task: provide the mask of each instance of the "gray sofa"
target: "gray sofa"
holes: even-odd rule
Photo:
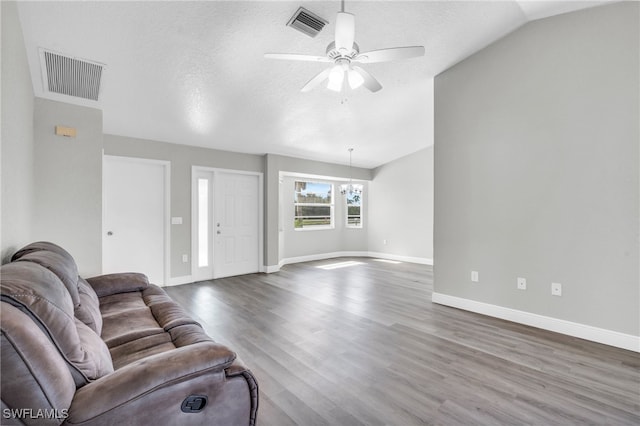
[[[252,374],[229,348],[213,341],[193,319],[160,288],[149,283],[145,275],[135,273],[113,274],[84,279],[78,276],[76,263],[68,252],[53,243],[39,242],[28,245],[14,254],[11,262],[0,267],[1,300],[0,313],[1,339],[1,424],[127,425],[132,424],[168,425],[253,425],[256,421],[258,398],[257,382]]]

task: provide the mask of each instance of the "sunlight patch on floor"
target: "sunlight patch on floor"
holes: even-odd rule
[[[399,264],[403,262],[399,261],[398,261],[386,259],[371,259],[378,262],[390,263],[393,264]]]
[[[364,264],[364,262],[352,261],[345,261],[343,262],[334,263],[323,265],[318,266],[316,267],[322,269],[327,270],[331,270],[341,268],[354,266]]]

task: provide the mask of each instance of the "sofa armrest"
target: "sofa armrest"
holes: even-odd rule
[[[184,398],[193,394],[204,395],[211,401],[215,400],[222,388],[226,379],[225,369],[233,364],[236,354],[225,346],[214,342],[200,342],[151,356],[132,363],[77,390],[69,410],[69,418],[65,421],[70,424],[82,424],[86,422],[93,424],[108,424],[121,423],[134,420],[138,416],[143,416],[147,420],[155,419],[163,424],[179,424],[173,422],[186,414],[181,412],[180,405]]]
[[[146,275],[139,273],[114,273],[87,278],[86,280],[92,287],[95,291],[98,297],[108,296],[113,294],[138,291],[141,291],[145,289],[150,285]]]

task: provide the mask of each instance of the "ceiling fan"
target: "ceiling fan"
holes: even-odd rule
[[[424,46],[413,46],[390,48],[360,53],[358,45],[355,41],[355,15],[344,12],[344,1],[342,1],[341,13],[338,11],[335,26],[335,41],[330,43],[327,47],[325,56],[318,56],[302,54],[274,53],[266,53],[264,58],[276,59],[333,63],[334,65],[324,70],[308,81],[301,91],[308,92],[326,80],[328,80],[328,89],[340,92],[344,86],[345,76],[351,89],[355,89],[363,85],[372,92],[378,92],[383,86],[368,72],[355,64],[359,63],[366,64],[391,61],[401,59],[423,56],[425,52]]]

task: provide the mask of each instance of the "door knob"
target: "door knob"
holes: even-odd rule
[[[113,232],[112,231],[108,231],[107,234],[108,236],[112,236],[113,234]]]
[[[222,233],[221,232],[220,230],[216,230],[218,231],[216,232],[218,235]]]

